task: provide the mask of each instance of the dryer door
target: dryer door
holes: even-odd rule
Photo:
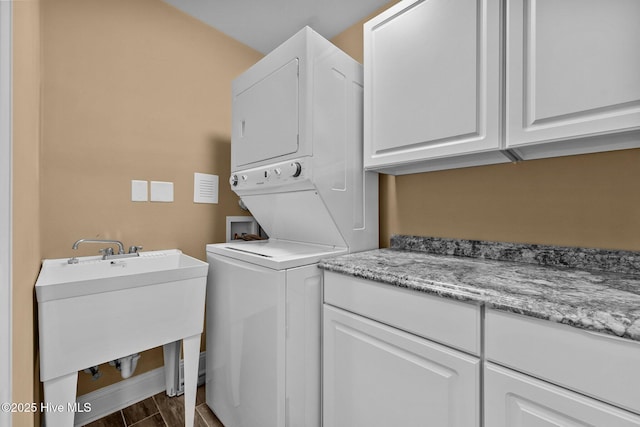
[[[299,92],[299,76],[298,72],[299,60],[295,58],[247,88],[238,93],[234,93],[232,111],[233,115],[232,144],[232,170],[249,166],[254,163],[298,152]]]

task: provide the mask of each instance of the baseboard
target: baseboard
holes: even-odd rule
[[[102,388],[93,392],[82,395],[77,397],[78,407],[82,408],[84,404],[88,403],[91,407],[90,412],[80,412],[76,413],[74,422],[75,426],[81,426],[87,424],[142,400],[152,396],[165,390],[166,385],[165,380],[164,368],[160,367],[150,371]],[[201,352],[199,357],[198,378],[198,385],[202,385],[205,380],[205,360],[206,352]],[[183,360],[180,361],[181,369],[183,364]]]

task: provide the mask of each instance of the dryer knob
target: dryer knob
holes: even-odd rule
[[[296,177],[300,176],[302,171],[302,167],[300,163],[299,162],[295,162],[290,165],[294,168],[294,173],[293,171],[292,177]]]
[[[229,180],[230,185],[235,187],[236,186],[238,185],[238,176],[234,174],[233,176],[232,174]]]

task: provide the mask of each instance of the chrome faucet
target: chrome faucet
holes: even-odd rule
[[[112,247],[103,248],[99,251],[102,255],[102,260],[136,257],[140,256],[139,252],[142,248],[142,246],[131,246],[129,249],[129,253],[125,253],[124,246],[122,242],[116,240],[94,239],[81,239],[72,244],[72,249],[76,250],[81,243],[99,243],[116,244],[118,247],[118,253],[114,255],[114,251]],[[70,264],[77,264],[79,261],[77,257],[73,257],[67,261]]]
[[[116,244],[118,247],[118,255],[125,254],[124,246],[122,242],[115,240],[91,239],[79,239],[73,244],[72,249],[77,250],[79,245],[82,243],[103,243]],[[104,258],[108,255],[106,250],[103,250]],[[109,255],[113,255],[113,251],[109,254]]]

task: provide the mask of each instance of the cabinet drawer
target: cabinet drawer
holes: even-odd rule
[[[510,370],[488,363],[485,368],[485,388],[484,392],[485,412],[485,426],[496,427],[510,427],[559,426],[592,426],[623,427],[640,426],[640,416],[628,412],[578,394]]]
[[[332,272],[324,271],[324,302],[415,334],[462,350],[476,355],[480,355],[480,306],[439,297],[382,283],[361,279]]]
[[[559,385],[594,397],[640,414],[640,343],[602,334],[595,333],[548,321],[491,310],[486,310],[485,353],[487,359]]]

